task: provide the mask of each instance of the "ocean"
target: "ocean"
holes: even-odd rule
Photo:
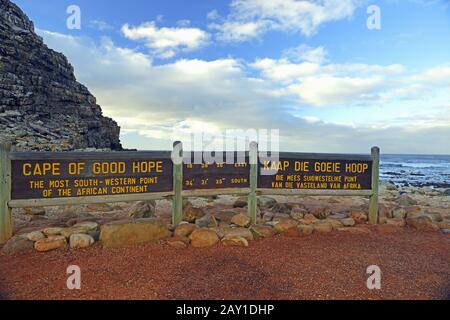
[[[450,188],[450,155],[389,155],[381,155],[380,172],[380,180],[383,182],[389,182],[400,185],[404,185],[417,186],[421,187],[426,186],[441,188]]]

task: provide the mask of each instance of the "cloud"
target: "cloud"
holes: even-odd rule
[[[102,31],[104,31],[113,30],[114,28],[113,26],[106,22],[101,20],[92,20],[90,21],[89,22],[89,27],[92,28]]]
[[[218,39],[226,42],[243,41],[257,37],[270,30],[277,30],[285,32],[291,32],[300,33],[306,36],[310,36],[317,32],[318,28],[322,25],[328,22],[340,20],[351,17],[361,1],[359,0],[321,0],[317,1],[309,0],[232,0],[230,7],[230,13],[223,23],[219,24],[213,24],[212,28],[218,31]],[[245,32],[241,31],[245,28]]]
[[[300,61],[305,61],[315,63],[322,63],[326,61],[327,52],[325,48],[321,46],[315,48],[304,44],[302,44],[297,47],[284,50],[282,54],[283,57],[291,61],[297,62]]]
[[[164,59],[171,58],[177,54],[180,50],[189,51],[197,49],[207,44],[210,37],[208,33],[198,28],[187,27],[187,21],[183,20],[180,27],[168,28],[170,27],[157,27],[155,21],[147,22],[135,27],[131,27],[127,24],[123,25],[121,29],[122,34],[127,38],[131,40],[141,41],[159,57]]]
[[[440,95],[439,101],[426,94],[398,106],[395,97],[380,105],[368,98],[367,104],[355,110],[363,115],[360,120],[349,111],[343,121],[331,121],[326,118],[327,113],[316,113],[313,104],[301,103],[292,96],[317,103],[327,103],[331,113],[337,100],[353,101],[355,92],[357,98],[404,87],[408,78],[415,75],[405,75],[402,68],[390,66],[364,65],[350,65],[350,74],[345,75],[345,65],[316,64],[319,74],[308,74],[303,82],[295,80],[296,75],[286,76],[285,82],[254,73],[254,67],[241,60],[225,58],[208,61],[197,59],[183,59],[160,65],[154,65],[151,56],[135,50],[119,47],[106,37],[99,44],[88,38],[82,38],[41,30],[37,30],[50,47],[63,52],[75,67],[77,79],[86,85],[96,97],[105,114],[117,120],[122,128],[125,146],[142,149],[170,148],[172,131],[177,128],[187,133],[197,130],[205,130],[213,133],[221,130],[237,128],[246,129],[253,128],[280,129],[282,149],[310,152],[369,152],[371,145],[379,145],[384,152],[399,153],[450,153],[448,136],[450,135],[448,95]],[[383,73],[398,77],[397,81],[391,81],[379,88]],[[268,60],[266,71],[279,66],[281,60]],[[293,63],[285,59],[287,66],[311,62]],[[373,76],[370,71],[382,73]]]

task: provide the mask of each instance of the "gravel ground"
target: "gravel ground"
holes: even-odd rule
[[[450,299],[450,237],[441,234],[405,230],[391,234],[382,234],[375,231],[370,234],[359,235],[336,232],[329,234],[316,234],[302,238],[292,238],[281,236],[252,242],[249,248],[232,248],[219,246],[205,249],[186,248],[176,249],[160,244],[114,249],[103,249],[98,245],[81,251],[61,250],[43,254],[32,251],[12,256],[0,255],[0,297],[6,299],[235,299]],[[71,291],[66,288],[66,268],[71,264],[80,265],[82,274],[82,290]],[[371,291],[366,288],[366,267],[373,264],[378,265],[382,271],[382,290]]]

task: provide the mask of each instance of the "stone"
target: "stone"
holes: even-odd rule
[[[441,232],[446,235],[450,235],[450,228],[448,229],[442,229]]]
[[[433,222],[442,222],[443,220],[443,219],[440,213],[436,212],[425,211],[427,212],[423,215],[430,217]]]
[[[201,218],[197,219],[195,222],[196,225],[201,228],[212,227],[216,227],[218,224],[214,216],[209,213],[206,214],[206,215]]]
[[[129,217],[137,219],[154,217],[155,213],[156,203],[155,201],[140,201],[135,203],[128,209],[127,213]]]
[[[442,194],[442,195],[446,196],[450,196],[450,189],[447,189],[443,191]]]
[[[289,230],[290,229],[294,229],[298,226],[299,222],[295,220],[291,219],[281,219],[276,225],[275,223],[274,229],[279,233],[283,233]]]
[[[290,217],[293,219],[298,221],[299,220],[303,219],[306,214],[308,214],[308,211],[306,209],[300,208],[294,208],[291,210]]]
[[[397,189],[396,185],[391,183],[386,183],[385,186],[386,190],[391,191],[396,191]]]
[[[71,249],[77,249],[86,248],[90,246],[95,243],[95,242],[94,238],[89,235],[85,234],[72,234],[70,237],[70,241],[69,241]]]
[[[93,238],[95,242],[98,242],[100,239],[100,231],[96,231],[98,230],[94,231],[90,231],[85,234],[87,234]]]
[[[248,198],[246,197],[242,197],[238,198],[233,204],[233,207],[236,208],[243,208],[247,206],[248,202]]]
[[[227,236],[243,237],[249,241],[255,240],[254,239],[253,233],[249,230],[251,229],[243,228],[239,228],[241,227],[235,228],[230,227],[226,227],[224,228],[218,228],[217,232],[220,238]]]
[[[280,213],[289,215],[290,214],[292,209],[292,205],[291,205],[287,203],[276,203],[271,209],[273,213]]]
[[[343,225],[345,227],[351,227],[355,225],[356,224],[354,219],[352,218],[344,218],[346,219],[341,219],[340,221]]]
[[[392,218],[392,211],[386,204],[380,203],[379,206],[379,218]]]
[[[314,227],[310,225],[303,225],[301,224],[297,226],[298,230],[301,235],[311,235],[313,233],[314,229]]]
[[[120,141],[120,129],[116,122],[109,118],[103,116],[102,111],[95,98],[88,89],[76,80],[73,67],[64,55],[48,48],[41,37],[35,33],[34,25],[19,7],[10,1],[0,0],[0,50],[1,54],[0,75],[1,90],[0,95],[0,131],[3,139],[12,141],[15,149],[19,151],[65,151],[90,148],[112,150],[123,150]]]
[[[299,223],[301,224],[310,225],[315,223],[320,220],[318,219],[313,215],[311,214],[306,214],[308,215],[305,215],[304,219],[300,220]]]
[[[173,237],[168,239],[167,242],[168,245],[174,248],[180,249],[185,248],[189,245],[190,241],[188,237],[180,236],[175,236]]]
[[[142,219],[136,220],[132,223],[128,222],[114,222],[102,225],[101,227],[100,240],[104,247],[118,247],[123,246],[145,244],[143,243],[153,242],[167,238],[171,236],[171,232],[167,227],[160,219],[151,218],[149,219]]]
[[[396,202],[398,205],[406,207],[407,206],[417,205],[417,201],[413,199],[413,198],[406,194],[403,194],[397,198],[396,201]]]
[[[86,205],[86,208],[88,212],[94,212],[92,213],[101,212],[109,212],[113,210],[110,204],[106,203],[93,203],[95,204],[90,204]]]
[[[60,235],[64,228],[56,227],[50,227],[45,229],[41,231],[47,236]]]
[[[45,208],[41,207],[34,207],[30,208],[24,208],[25,214],[37,216],[42,216],[46,214]]]
[[[194,231],[193,231],[189,238],[193,247],[200,248],[213,246],[219,242],[219,238],[217,234],[214,230],[208,229],[198,229]]]
[[[256,225],[251,227],[250,230],[255,238],[266,238],[274,236],[277,233],[273,227],[267,226]]]
[[[406,224],[405,219],[401,218],[393,218],[391,219],[387,219],[385,224],[399,227],[404,227]]]
[[[326,219],[330,214],[331,216],[331,210],[328,208],[323,207],[319,207],[315,206],[316,207],[309,207],[307,208],[308,212],[318,219]]]
[[[321,223],[318,223],[314,224],[313,229],[314,227],[314,232],[321,233],[329,233],[333,231],[333,227],[331,223],[325,222]]]
[[[406,219],[406,224],[411,227],[418,230],[427,231],[438,231],[439,227],[435,224],[433,222],[431,218],[427,216],[423,215],[415,217],[409,218]]]
[[[345,219],[348,218],[348,215],[343,213],[335,213],[337,214],[333,214],[329,216],[328,215],[328,219],[337,220]]]
[[[333,228],[333,230],[337,230],[336,229],[344,227],[343,223],[339,220],[331,219],[326,219],[325,221],[331,224]]]
[[[249,226],[251,222],[250,217],[246,214],[241,213],[241,214],[236,215],[231,219],[231,223],[241,227],[247,227]]]
[[[186,224],[181,224],[175,228],[174,235],[176,237],[188,237],[194,230],[198,229],[198,226],[194,224],[184,223]]]
[[[351,218],[353,218],[354,219],[356,224],[362,224],[366,223],[368,219],[366,214],[362,212],[358,211],[355,211],[351,212]]]
[[[261,196],[257,198],[260,205],[260,207],[268,208],[272,208],[277,202],[274,198],[266,196]]]
[[[269,222],[267,221],[272,221],[274,217],[274,213],[270,212],[264,212],[262,218],[264,221]]]
[[[6,242],[6,244],[2,247],[1,252],[7,254],[13,254],[18,253],[29,250],[34,248],[34,243],[31,241],[27,239],[26,235],[17,235],[15,236],[14,236]]]
[[[56,235],[52,235],[47,238],[42,239],[34,243],[34,248],[39,252],[46,252],[54,250],[61,248],[66,247],[67,243],[66,239],[64,236]]]
[[[237,236],[233,236],[227,235],[229,236],[225,236],[221,241],[222,245],[226,246],[241,247],[248,247],[249,245],[248,241],[245,238]]]
[[[72,226],[73,229],[81,230],[85,230],[85,232],[88,232],[97,230],[99,226],[99,224],[95,222],[79,222],[81,223],[77,223]]]
[[[393,218],[399,218],[403,219],[406,218],[407,214],[407,212],[405,208],[401,207],[397,208],[395,208],[392,210],[392,214]]]
[[[31,232],[26,235],[27,239],[34,242],[38,241],[45,238],[45,235],[40,231],[33,231],[35,232]]]
[[[243,212],[238,212],[238,210],[234,209],[225,209],[214,213],[214,217],[222,222],[231,223],[231,218],[237,214],[242,213]]]
[[[187,201],[183,204],[183,220],[190,223],[194,223],[196,220],[201,218],[205,215],[205,211],[202,208],[194,207],[191,202]]]

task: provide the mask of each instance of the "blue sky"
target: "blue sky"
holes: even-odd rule
[[[122,128],[122,141],[126,147],[142,149],[166,149],[170,147],[173,133],[205,131],[215,134],[226,129],[280,129],[282,149],[317,152],[367,152],[372,145],[379,145],[385,153],[450,153],[450,3],[446,0],[395,0],[375,1],[353,0],[265,0],[197,1],[17,0],[15,1],[35,23],[38,32],[50,47],[67,55],[74,66],[77,78],[91,90],[106,114],[118,121]],[[81,9],[81,30],[67,29],[67,8],[75,4]],[[369,4],[380,7],[381,30],[369,30],[366,25]]]

